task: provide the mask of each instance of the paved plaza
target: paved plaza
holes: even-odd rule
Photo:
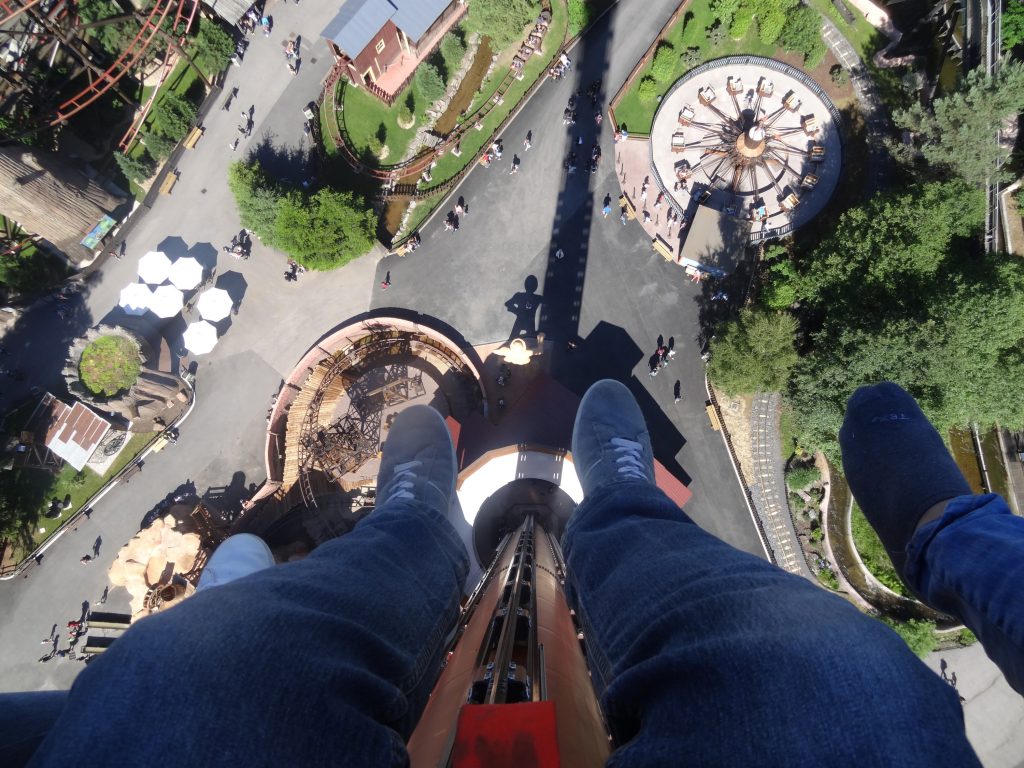
[[[508,165],[477,166],[453,192],[449,204],[422,227],[422,247],[406,258],[375,252],[331,273],[304,273],[296,283],[284,281],[285,257],[257,243],[249,261],[235,261],[220,249],[241,226],[225,179],[228,163],[252,150],[278,174],[299,182],[310,173],[308,140],[302,133],[302,107],[316,98],[331,61],[318,33],[338,8],[327,0],[304,0],[299,6],[272,1],[273,37],[254,36],[243,66],[230,69],[224,91],[240,88],[230,111],[214,107],[199,145],[177,163],[182,176],[175,190],[137,218],[127,236],[129,258],[103,262],[70,315],[59,319],[50,303],[33,308],[5,338],[11,366],[26,370],[32,383],[59,391],[59,373],[69,341],[103,318],[121,322],[116,295],[134,276],[137,256],[160,247],[172,257],[188,254],[226,274],[240,293],[239,311],[211,354],[198,358],[196,407],[182,427],[178,444],[146,459],[143,471],[107,495],[85,522],[55,543],[28,578],[0,583],[0,648],[0,686],[4,691],[67,688],[81,667],[72,662],[35,663],[53,623],[62,627],[102,594],[108,565],[151,510],[170,493],[187,488],[231,508],[266,477],[262,459],[267,411],[284,378],[306,351],[331,330],[369,312],[415,313],[460,341],[478,348],[506,341],[523,318],[506,309],[508,300],[524,292],[536,294],[535,330],[544,332],[551,345],[550,370],[561,385],[580,395],[596,378],[613,377],[628,384],[648,418],[657,458],[694,493],[685,510],[698,524],[742,550],[765,556],[721,435],[711,429],[706,416],[700,325],[708,317],[710,292],[655,252],[640,224],[600,215],[605,199],[620,195],[610,124],[599,127],[584,115],[575,126],[565,127],[560,116],[572,92],[600,79],[603,107],[677,5],[676,0],[618,3],[570,53],[574,67],[562,81],[545,83],[510,123],[503,137]],[[564,174],[563,162],[574,146],[585,152],[599,140],[605,160],[596,173]],[[303,67],[296,78],[288,72],[279,48],[284,38],[302,36]],[[253,105],[256,125],[251,141],[232,152],[239,112]],[[1019,699],[999,702],[1008,733],[1024,733],[1024,709]],[[655,378],[647,374],[660,336],[677,354]],[[442,218],[460,196],[469,205],[458,232],[445,232]],[[130,323],[148,336],[174,335],[174,327],[151,324],[152,315]],[[97,561],[83,567],[78,561],[99,536],[103,543]],[[112,591],[107,608],[125,610],[128,598],[121,589]],[[25,395],[13,384],[2,393],[7,406]],[[522,161],[518,174],[509,173],[514,154]],[[532,149],[522,150],[526,133],[532,132]],[[390,271],[391,287],[382,291],[381,280]],[[970,723],[973,693],[966,704]]]

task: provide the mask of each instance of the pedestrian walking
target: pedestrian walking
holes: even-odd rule
[[[674,385],[674,393],[673,391],[674,398],[674,403],[677,404],[681,401],[682,397],[681,388],[681,383],[678,379]]]
[[[627,213],[625,208],[623,207],[620,214],[620,221],[624,227],[627,223]]]
[[[606,202],[602,209],[603,218],[607,218],[611,211],[611,204]]]
[[[458,216],[468,216],[468,204],[465,200],[464,197],[460,196],[457,202],[458,206],[461,207],[462,211]]]
[[[664,192],[659,192],[657,196],[654,204],[654,208],[656,209],[660,208],[663,202],[664,198]]]
[[[80,564],[86,565],[92,562],[93,558],[91,555],[84,555],[80,560]]]
[[[510,175],[514,175],[519,171],[520,159],[514,154],[513,159],[511,164]]]
[[[240,141],[240,138],[234,138],[236,139],[232,142],[228,144],[232,152],[236,151],[238,145]]]
[[[391,284],[390,271],[387,271],[384,279],[381,284],[382,290],[386,290]]]
[[[99,599],[96,604],[102,605],[106,603],[109,591],[109,586],[106,586],[103,591]]]
[[[649,223],[651,219],[651,215],[647,209],[646,211],[646,207],[642,212],[644,223]]]
[[[528,132],[523,142],[524,152],[529,150],[532,146],[532,131]]]

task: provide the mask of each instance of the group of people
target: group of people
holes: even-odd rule
[[[285,280],[289,282],[296,281],[298,280],[298,276],[302,274],[306,271],[304,267],[293,259],[289,259],[287,263],[288,267],[284,274]]]
[[[558,61],[549,69],[549,76],[554,80],[559,80],[571,69],[571,61],[564,51],[562,52],[559,57]]]
[[[655,377],[661,369],[667,367],[668,363],[676,354],[672,340],[667,346],[659,336],[658,345],[652,360],[650,373],[650,377]]]
[[[51,646],[50,651],[38,659],[38,663],[45,663],[55,658],[66,658],[78,661],[80,657],[76,656],[76,646],[79,641],[86,633],[88,628],[85,618],[69,620],[66,625],[68,638],[68,646],[65,650],[60,648],[61,635],[57,630],[58,625],[54,624],[48,637],[41,640],[41,644]]]
[[[223,251],[230,254],[237,259],[244,260],[250,258],[252,247],[252,241],[251,236],[247,229],[243,228],[238,234],[233,237],[229,245],[223,246]]]

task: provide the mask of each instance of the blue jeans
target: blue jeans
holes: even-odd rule
[[[661,492],[643,484],[625,483],[580,505],[564,534],[569,596],[584,626],[595,686],[619,744],[613,765],[975,765],[955,692],[917,660],[891,630],[826,591],[721,542],[697,527]],[[320,547],[302,562],[280,565],[197,594],[167,612],[140,621],[77,677],[59,717],[34,757],[34,765],[64,765],[73,754],[95,764],[295,765],[400,766],[407,760],[404,747],[436,679],[446,638],[455,624],[467,563],[466,551],[442,514],[404,502],[386,503],[347,534]]]

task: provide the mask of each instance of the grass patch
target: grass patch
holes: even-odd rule
[[[90,497],[140,453],[152,437],[152,434],[133,434],[106,474],[101,476],[87,469],[80,473],[68,464],[54,477],[50,472],[38,469],[23,469],[18,471],[31,474],[33,483],[38,485],[40,492],[45,498],[38,511],[39,518],[33,529],[30,544],[17,557],[23,557],[47,540],[59,528],[62,523],[74,515]],[[63,499],[70,494],[71,506],[57,517],[50,519],[42,517],[49,507],[51,498]]]
[[[790,405],[784,402],[780,409],[779,427],[780,431],[780,449],[782,462],[786,462],[795,453],[797,446],[797,436],[794,411]]]
[[[463,136],[461,142],[461,158],[449,152],[437,160],[437,166],[432,170],[433,184],[438,185],[457,174],[470,162],[476,162],[478,155],[499,125],[517,104],[520,98],[547,69],[549,60],[547,55],[531,57],[523,69],[524,80],[514,80],[505,95],[503,103],[490,111],[482,122],[482,130],[469,130]],[[472,114],[491,97],[507,73],[512,57],[518,49],[518,45],[512,45],[500,55],[491,75],[482,85],[480,97],[472,104],[467,113]],[[556,50],[564,40],[568,24],[568,14],[565,3],[552,3],[552,20],[545,41],[545,53]]]
[[[140,370],[139,347],[134,341],[123,336],[111,335],[100,337],[85,348],[79,363],[79,377],[85,387],[92,393],[109,397],[129,388],[136,382]]]
[[[854,503],[851,513],[851,527],[854,544],[868,570],[884,585],[898,594],[909,598],[913,597],[899,578],[885,549],[877,535],[864,516],[858,505]]]
[[[838,591],[840,586],[836,575],[827,567],[821,567],[814,572],[820,584],[833,591]]]
[[[846,22],[830,0],[807,0],[807,4],[833,22],[841,33],[849,40],[863,61],[869,62],[878,50],[888,44],[888,40],[880,31],[875,28],[854,8],[848,4],[855,18],[852,24]]]
[[[338,115],[344,126],[343,135],[354,153],[364,161],[372,163],[379,157],[381,147],[387,147],[386,163],[399,163],[415,135],[417,127],[425,121],[423,98],[418,97],[412,84],[406,87],[390,108],[363,88],[356,88],[339,80],[337,100],[344,110]],[[398,114],[408,107],[409,102],[413,104],[412,111],[414,122],[409,128],[401,128],[398,123]]]

